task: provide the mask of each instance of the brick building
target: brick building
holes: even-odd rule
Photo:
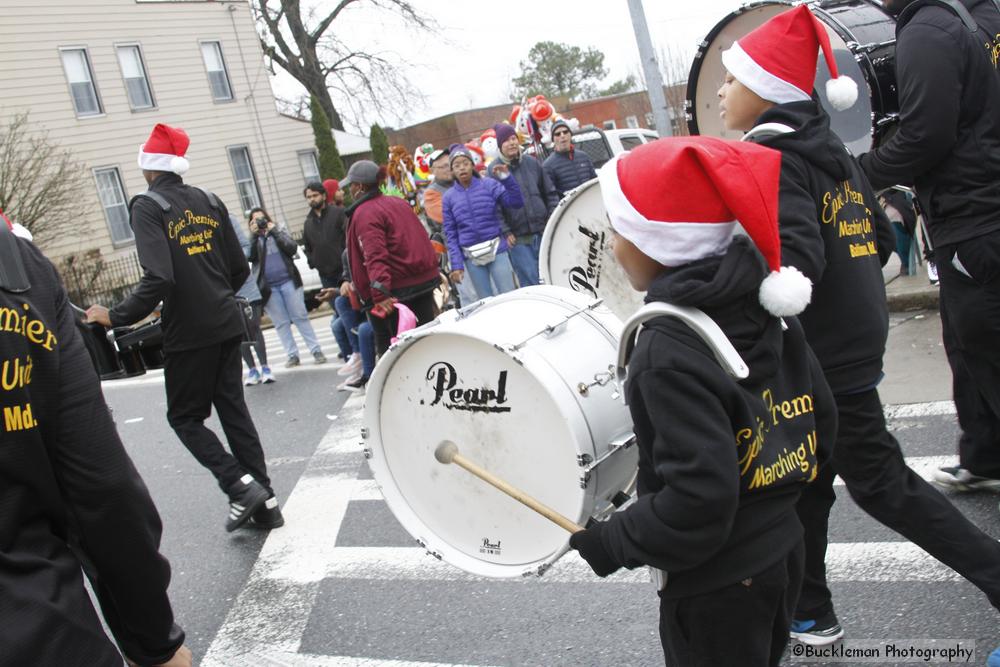
[[[396,130],[386,129],[390,144],[402,144],[412,151],[421,144],[431,143],[439,149],[456,142],[466,142],[480,136],[482,132],[496,123],[507,120],[513,107],[512,102],[483,108],[456,112]],[[551,100],[559,113],[566,117],[579,119],[581,127],[591,125],[605,129],[641,127],[655,129],[648,96],[645,91],[640,91],[574,102],[564,99]],[[686,82],[663,88],[673,119],[673,135],[687,134],[687,127],[684,118],[683,103],[686,90]]]

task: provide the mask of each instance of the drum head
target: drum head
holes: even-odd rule
[[[688,104],[691,114],[689,125],[692,133],[738,140],[743,136],[743,132],[726,130],[719,116],[718,91],[724,80],[726,72],[720,54],[739,39],[771,18],[791,8],[792,3],[772,0],[750,4],[730,14],[714,27],[699,50],[689,75],[688,92]],[[820,58],[815,86],[822,104],[831,117],[832,129],[855,156],[871,149],[873,132],[872,108],[872,95],[866,74],[845,40],[846,28],[823,10],[813,10],[826,27],[840,74],[851,78],[858,84],[859,98],[852,107],[843,111],[834,110],[826,99],[825,86],[830,77],[824,58]],[[871,3],[858,0],[858,12],[872,12]],[[883,19],[888,17],[879,11]]]
[[[643,305],[643,294],[632,288],[624,271],[614,257],[611,246],[612,228],[602,201],[598,180],[594,179],[567,194],[553,213],[546,226],[541,243],[539,264],[540,275],[544,283],[570,288],[589,296],[602,299],[609,309],[622,320],[626,320]]]
[[[551,300],[498,298],[486,302],[468,318],[438,323],[407,337],[389,351],[375,369],[367,396],[365,415],[371,470],[397,520],[428,550],[467,572],[490,577],[519,577],[557,559],[567,549],[568,533],[457,465],[439,463],[434,452],[443,441],[454,441],[461,455],[576,522],[587,519],[587,491],[580,486],[581,471],[577,458],[591,437],[565,382],[528,350],[521,350],[518,359],[497,347],[512,345],[543,332],[538,322],[556,323],[564,313]],[[568,326],[594,326],[574,318]],[[613,357],[613,346],[609,341],[606,356]]]

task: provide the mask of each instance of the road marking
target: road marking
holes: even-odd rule
[[[885,415],[887,420],[928,416],[955,415],[956,409],[952,400],[919,403],[888,405],[884,406]]]
[[[331,425],[285,504],[286,526],[270,533],[244,586],[202,661],[204,667],[241,667],[248,664],[286,664],[279,661],[263,663],[255,657],[265,652],[297,654],[310,613],[314,606],[320,583],[327,574],[327,554],[334,549],[336,538],[345,515],[361,458],[358,434],[360,430],[362,396],[349,398],[342,411],[344,417]]]

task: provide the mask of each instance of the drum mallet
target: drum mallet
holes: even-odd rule
[[[458,446],[453,442],[445,440],[440,443],[434,451],[434,455],[438,462],[445,464],[453,463],[464,469],[548,519],[570,533],[574,533],[584,530],[584,528],[520,490],[489,472],[463,456],[459,453]]]

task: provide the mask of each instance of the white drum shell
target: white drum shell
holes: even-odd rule
[[[462,455],[578,523],[614,511],[610,499],[631,485],[637,465],[636,447],[619,450],[591,471],[588,483],[580,487],[586,470],[579,459],[595,461],[607,452],[609,443],[631,436],[631,420],[612,380],[621,322],[603,306],[591,307],[595,300],[563,288],[539,285],[489,299],[461,312],[450,310],[433,323],[408,333],[381,359],[369,383],[364,413],[365,445],[372,473],[395,517],[430,553],[472,574],[507,578],[542,573],[567,550],[569,533],[457,466],[438,463],[433,453],[442,440],[455,441]],[[579,384],[593,384],[582,393]],[[595,383],[595,375],[606,384]]]
[[[624,322],[643,305],[643,294],[633,289],[624,271],[614,257],[611,245],[612,228],[602,200],[599,184],[596,178],[567,193],[548,220],[540,245],[539,262],[540,277],[544,283],[568,288],[587,295],[603,299],[608,308]]]

